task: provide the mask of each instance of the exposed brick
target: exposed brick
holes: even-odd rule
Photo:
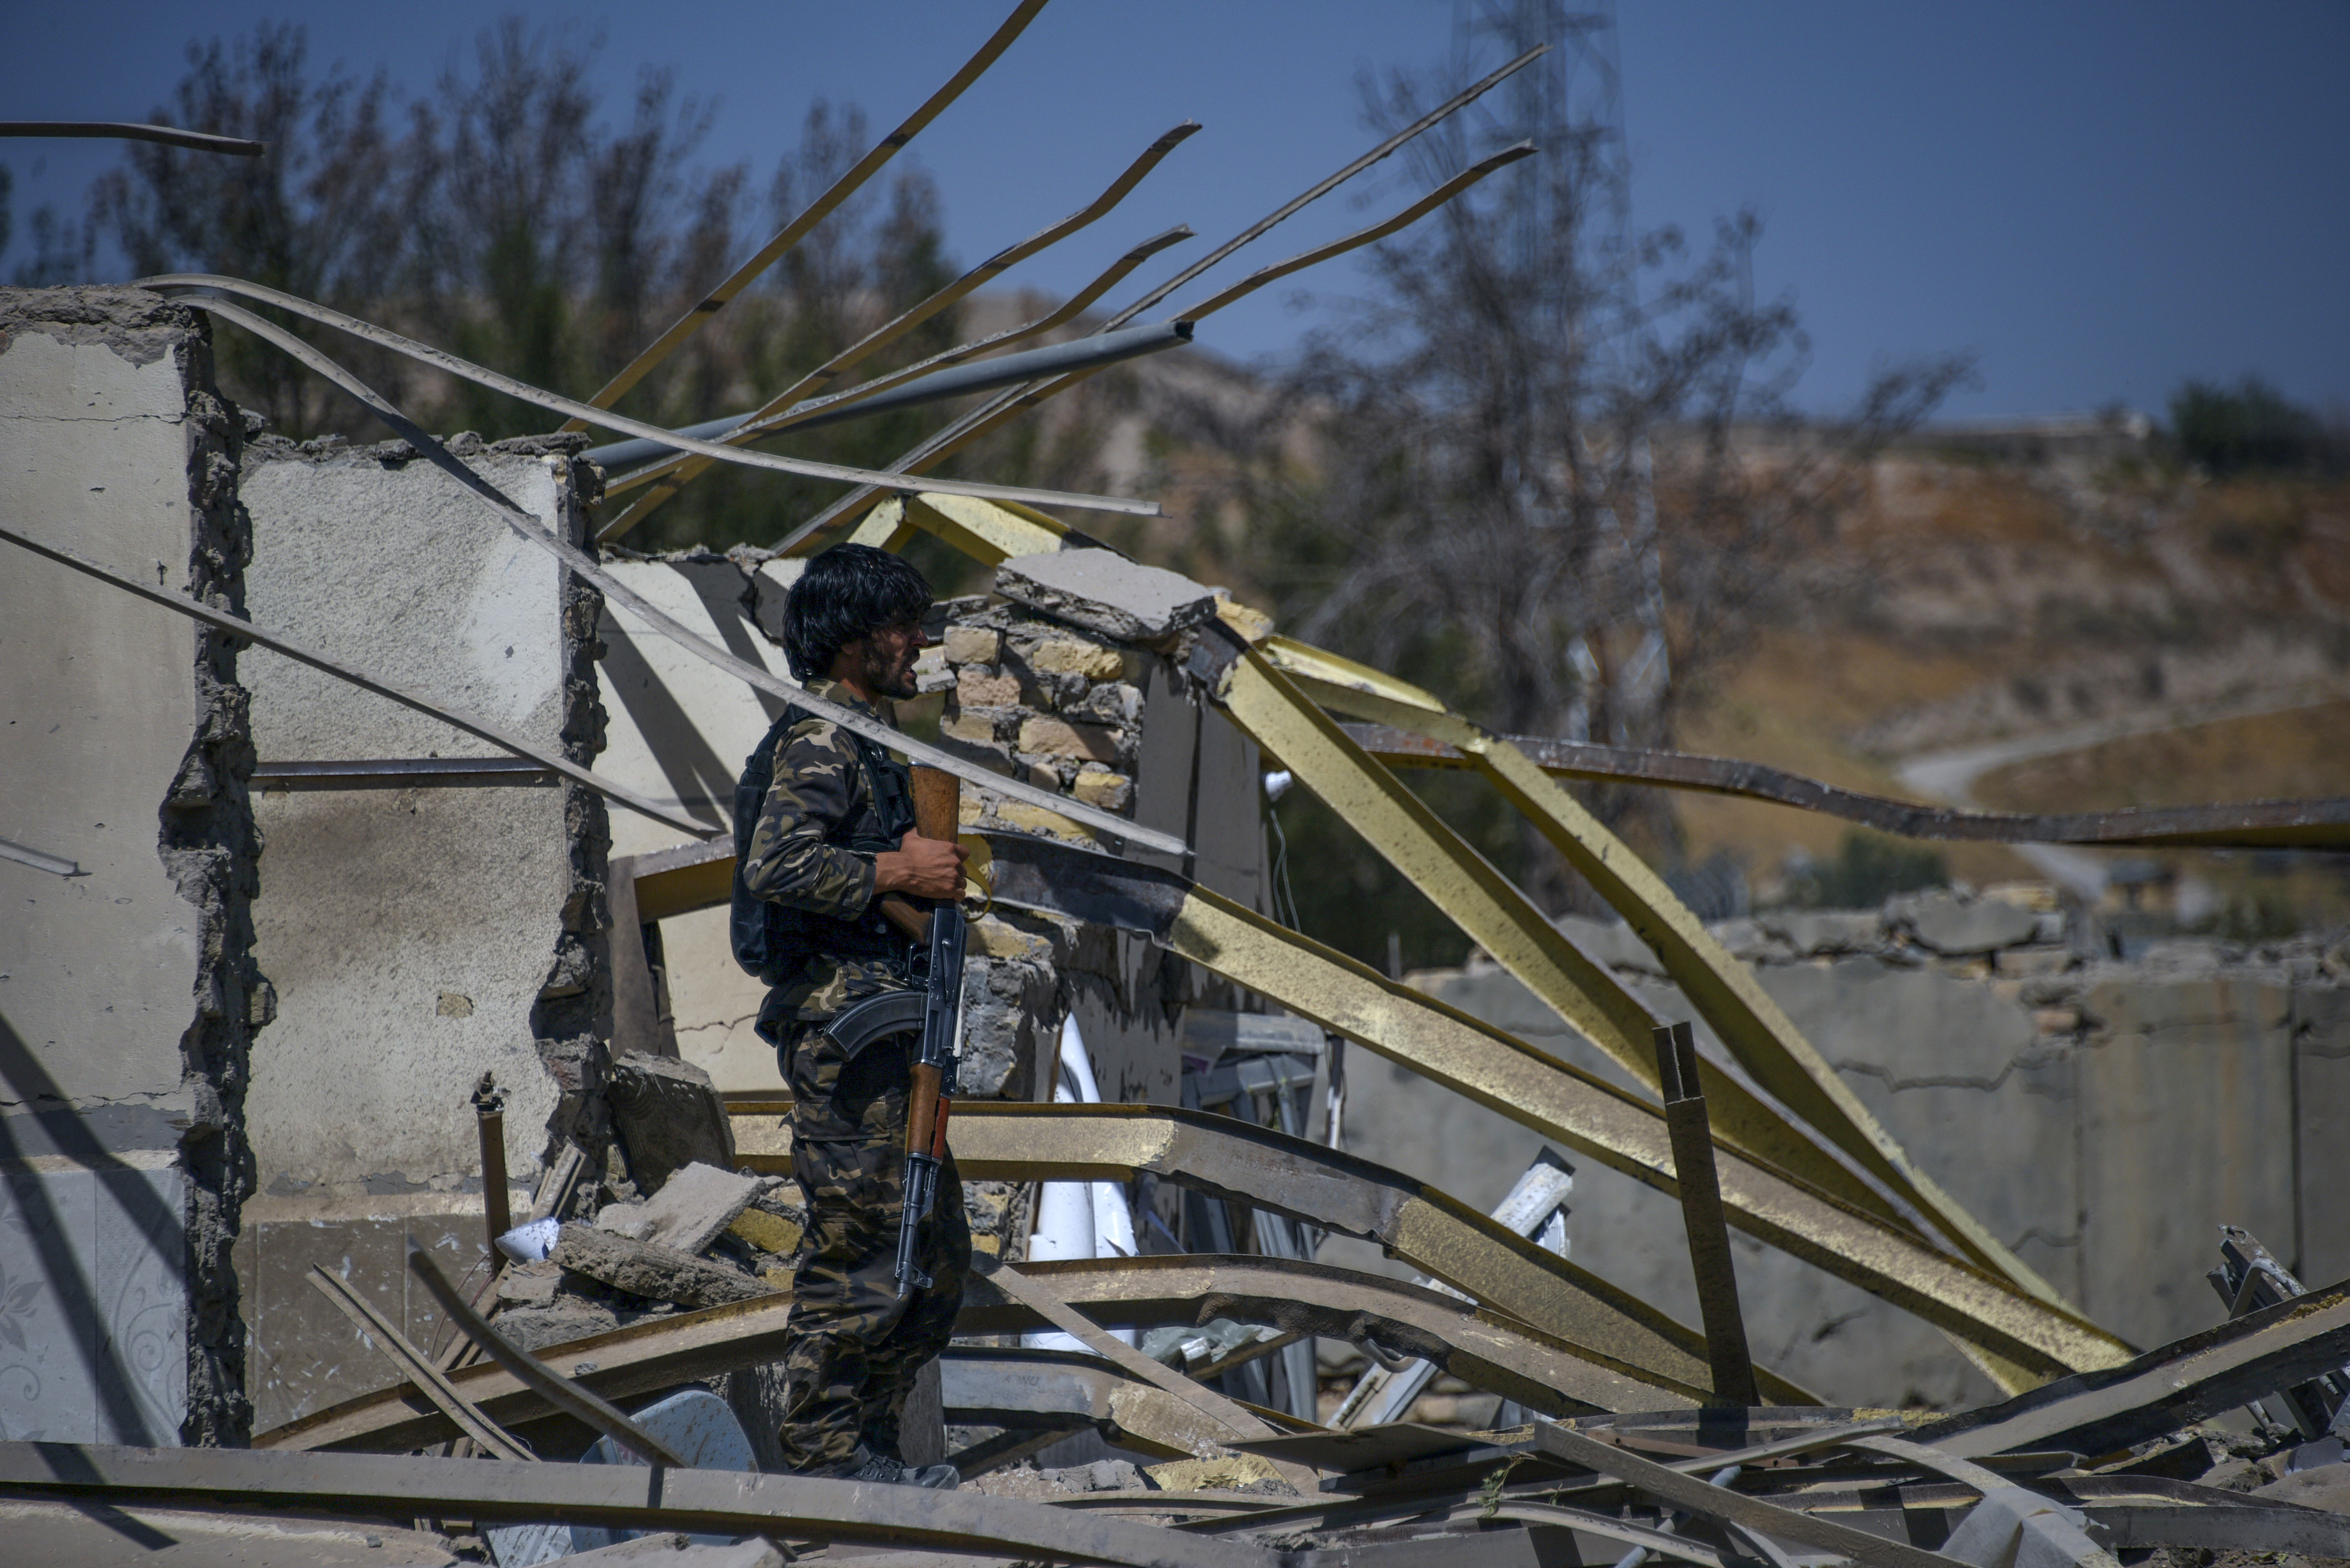
[[[1090,833],[1067,817],[1014,800],[1003,800],[993,805],[993,815],[1014,827],[1067,840],[1087,843],[1093,842]]]
[[[1132,781],[1125,775],[1110,772],[1080,772],[1075,779],[1072,793],[1078,801],[1105,810],[1124,811],[1132,799]]]
[[[1000,657],[1001,634],[993,629],[962,627],[949,627],[945,632],[942,644],[944,656],[948,662],[957,665],[994,664]]]
[[[1042,672],[1077,674],[1092,680],[1115,680],[1124,675],[1126,657],[1118,649],[1066,637],[1055,637],[1040,641],[1026,652],[1024,659],[1031,668]]]
[[[972,922],[969,929],[972,943],[984,956],[999,959],[1044,961],[1049,957],[1049,944],[1042,938],[1021,930],[998,919],[984,917]]]
[[[1005,675],[990,676],[977,669],[966,668],[960,672],[956,689],[956,701],[963,708],[996,708],[1015,705],[1020,700],[1020,682],[1016,676]]]
[[[1021,724],[1018,742],[1020,751],[1055,756],[1077,757],[1107,763],[1119,760],[1119,744],[1116,732],[1105,726],[1046,718],[1030,718]]]
[[[948,738],[975,744],[988,744],[996,741],[996,722],[993,713],[964,711],[944,719],[941,723],[941,733]]]

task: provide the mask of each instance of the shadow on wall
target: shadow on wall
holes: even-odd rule
[[[134,1380],[132,1361],[147,1361],[151,1330],[125,1336],[120,1307],[136,1306],[142,1269],[127,1273],[111,1306],[103,1298],[94,1251],[100,1228],[95,1212],[81,1224],[61,1212],[58,1200],[65,1181],[32,1167],[32,1159],[50,1150],[79,1168],[62,1175],[88,1179],[93,1208],[102,1191],[120,1209],[151,1260],[183,1257],[182,1217],[155,1187],[156,1172],[133,1166],[108,1148],[85,1120],[5,1015],[0,1015],[0,1080],[11,1097],[29,1106],[54,1106],[60,1109],[38,1113],[46,1147],[24,1146],[17,1128],[33,1116],[0,1116],[0,1169],[5,1169],[10,1211],[0,1219],[0,1355],[10,1349],[37,1358],[41,1340],[25,1335],[24,1320],[33,1318],[38,1335],[37,1296],[44,1284],[55,1294],[54,1325],[74,1346],[97,1404],[98,1438],[145,1447],[178,1443],[177,1419],[155,1410],[153,1393]],[[27,1240],[40,1272],[33,1281],[10,1278],[4,1260],[16,1250],[11,1231]],[[167,1345],[152,1372],[171,1376],[184,1352]],[[12,1368],[39,1382],[34,1366],[19,1362]],[[77,1241],[93,1251],[88,1260],[77,1256]]]

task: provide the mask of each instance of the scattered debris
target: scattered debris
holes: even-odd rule
[[[1003,597],[1053,618],[1115,642],[1149,646],[1163,643],[1182,631],[1216,618],[1216,595],[1175,573],[1137,563],[1107,550],[1062,551],[1006,560],[998,566],[994,587]]]
[[[697,1160],[672,1173],[651,1199],[640,1203],[614,1204],[598,1212],[595,1221],[597,1228],[626,1238],[692,1254],[700,1253],[726,1231],[773,1180],[727,1170]]]
[[[565,1269],[635,1296],[697,1307],[749,1300],[771,1293],[767,1285],[743,1270],[674,1249],[616,1235],[594,1226],[566,1226],[552,1253],[552,1260]]]

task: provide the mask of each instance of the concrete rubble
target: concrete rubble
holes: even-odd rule
[[[1655,1090],[1499,962],[1386,978],[1305,944],[1274,920],[1262,805],[1269,747],[1352,744],[1240,713],[1230,690],[1271,627],[1220,592],[1071,536],[996,560],[992,592],[942,604],[920,670],[974,840],[1133,874],[1116,919],[1005,898],[974,917],[961,1021],[968,1208],[986,1280],[904,1417],[905,1458],[958,1466],[962,1490],[854,1488],[773,1472],[793,1273],[808,1237],[790,1171],[789,1105],[724,942],[723,855],[565,774],[28,557],[0,576],[1,636],[47,680],[10,682],[9,842],[63,861],[11,860],[42,920],[1,933],[0,1525],[62,1562],[255,1552],[289,1563],[508,1562],[547,1521],[618,1542],[559,1560],[721,1567],[811,1556],[1282,1565],[1678,1561],[1986,1564],[2350,1561],[2350,951],[2338,940],[2127,943],[2047,887],[1929,889],[1866,910],[1763,910],[1709,933],[1874,1121],[2068,1307],[1969,1267],[1958,1286],[2007,1339],[1958,1355],[1949,1302],[1836,1277],[1832,1247],[1726,1229],[1702,1159],[1606,1160],[1362,1049],[1423,1016],[1514,1044],[1531,1084],[1570,1077],[1626,1126]],[[735,772],[781,703],[711,668],[477,504],[414,444],[294,443],[249,429],[210,385],[208,328],[185,308],[132,290],[0,291],[0,395],[16,526],[243,615],[539,744],[686,818],[723,824]],[[597,569],[754,668],[775,673],[790,557],[602,552]],[[1713,994],[1679,987],[1630,924],[1563,919],[1572,948],[1641,1008],[1693,1028],[1678,1106],[1756,1100],[1807,1137],[1796,1114],[1753,1090]],[[446,452],[572,548],[588,548],[604,478],[572,438],[456,438]],[[1729,1252],[1765,1404],[1718,1402],[1685,1243],[1704,1224]],[[615,1464],[657,1402],[691,1396],[749,1449],[753,1468]],[[1199,929],[1335,979],[1292,1016]],[[433,1360],[395,1364],[307,1282],[321,1266]],[[1035,1247],[1042,1182],[1116,1207],[1118,1222]],[[1880,1231],[1957,1273],[1958,1246],[1866,1182]],[[1170,833],[1188,855],[1119,854],[1121,826]],[[552,1244],[499,1251],[488,1230],[533,1220]],[[1359,1419],[1369,1384],[1402,1387],[1391,1422]],[[504,1094],[501,1121],[476,1113],[484,1075]],[[1713,1127],[1726,1165],[1756,1128]]]

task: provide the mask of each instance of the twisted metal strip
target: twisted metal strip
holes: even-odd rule
[[[207,290],[238,296],[304,317],[528,403],[559,412],[577,413],[598,426],[729,462],[823,479],[901,489],[901,481],[894,474],[761,453],[721,445],[589,406],[533,386],[380,327],[266,286],[211,274],[167,274],[137,280],[133,286],[175,295]],[[1153,502],[1039,491],[959,481],[926,481],[921,488],[983,498],[1142,515],[1161,515],[1161,508]]]

